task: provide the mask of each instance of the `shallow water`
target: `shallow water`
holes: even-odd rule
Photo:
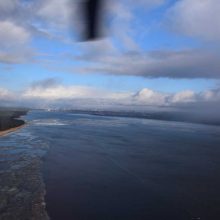
[[[0,140],[0,168],[1,172],[13,170],[14,165],[19,166],[21,171],[27,161],[31,162],[33,157],[43,161],[43,175],[46,186],[46,205],[48,213],[52,220],[61,219],[72,219],[76,220],[87,219],[101,220],[106,219],[113,220],[172,219],[220,219],[220,173],[220,165],[219,161],[220,155],[220,127],[176,122],[170,122],[140,119],[83,115],[58,112],[48,112],[32,111],[25,117],[29,122],[28,126],[23,129]],[[20,160],[14,159],[20,155],[25,155],[26,160]],[[9,161],[10,167],[5,166],[5,160]],[[34,171],[40,173],[40,168]],[[45,185],[41,185],[42,192]]]
[[[28,125],[15,132],[0,138],[0,219],[3,220],[40,220],[40,219],[44,220],[48,219],[45,209],[44,198],[45,192],[45,188],[42,177],[42,159],[49,149],[47,143],[43,141],[35,130],[34,126],[27,124]]]

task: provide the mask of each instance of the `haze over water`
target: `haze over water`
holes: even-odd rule
[[[4,144],[13,140],[15,144],[20,134],[28,133],[29,137],[26,141],[29,146],[34,145],[33,149],[37,149],[36,143],[42,146],[38,157],[42,158],[42,149],[46,153],[43,164],[43,178],[46,185],[46,205],[48,213],[52,220],[69,219],[84,220],[88,219],[101,220],[106,219],[113,220],[172,219],[218,219],[220,215],[220,177],[219,173],[220,165],[219,161],[220,153],[220,127],[186,123],[127,118],[84,115],[59,112],[32,111],[25,117],[29,123],[27,127],[17,133],[4,138]]]

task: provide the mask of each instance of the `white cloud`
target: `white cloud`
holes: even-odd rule
[[[150,105],[167,105],[167,99],[169,96],[170,95],[158,92],[145,88],[144,88],[133,96],[134,98],[134,102],[138,103],[136,104],[140,104],[145,105],[143,104]]]
[[[210,103],[220,103],[220,89],[207,90],[199,93],[189,90],[183,91],[176,93],[166,93],[155,91],[145,88],[136,93],[134,92],[125,92],[113,91],[87,86],[78,86],[74,85],[66,86],[53,79],[48,79],[42,81],[36,82],[26,88],[22,91],[15,92],[11,92],[2,88],[0,91],[0,99],[2,103],[9,102],[20,105],[39,107],[50,107],[51,105],[54,107],[62,107],[67,106],[71,108],[80,108],[86,105],[95,108],[100,108],[104,106],[121,106],[121,109],[127,110],[134,109],[141,106],[153,106],[157,107],[162,106],[178,106],[182,105],[187,106],[194,104],[196,105],[202,103],[207,108]],[[17,94],[20,94],[18,99]]]
[[[31,51],[28,47],[31,36],[29,32],[24,28],[10,21],[0,21],[0,62],[7,63],[18,63],[23,62],[31,57]]]
[[[5,89],[1,88],[0,89],[0,97],[4,97],[9,95],[9,91]]]
[[[216,41],[220,41],[220,12],[219,14],[220,8],[220,0],[181,0],[176,2],[176,3],[171,9],[168,13],[170,24],[175,30],[190,36],[197,37],[206,40]]]
[[[21,27],[10,21],[0,21],[0,48],[4,48],[11,49],[15,47],[16,48],[22,46],[24,46],[30,39],[30,34],[27,30],[22,27]]]
[[[0,88],[0,102],[9,101],[14,101],[13,95],[14,96],[13,92],[11,92],[8,90],[4,88]]]
[[[33,83],[31,86],[24,90],[22,95],[24,98],[33,99],[37,98],[38,99],[52,100],[67,99],[108,99],[121,100],[127,98],[130,93],[111,92],[107,90],[94,88],[95,87],[83,86],[65,86],[59,83],[58,82],[57,80],[52,78],[53,79],[48,79],[41,81]]]
[[[24,92],[23,96],[26,98],[38,98],[51,100],[64,99],[84,98],[90,98],[97,97],[97,95],[98,95],[96,90],[92,88],[80,86],[67,86],[67,87],[60,85],[56,85],[58,86],[48,88],[44,88],[40,87],[30,88]]]
[[[172,97],[171,102],[174,103],[188,103],[196,101],[196,97],[194,96],[196,96],[195,92],[194,92],[190,90],[185,90],[187,91],[184,91],[177,93]]]
[[[36,16],[38,16],[43,19],[44,19],[45,24],[47,21],[49,26],[50,24],[52,27],[56,27],[56,29],[59,29],[61,27],[67,27],[70,21],[72,12],[74,9],[73,5],[70,4],[70,0],[61,0],[63,1],[57,0],[41,0],[37,5]]]

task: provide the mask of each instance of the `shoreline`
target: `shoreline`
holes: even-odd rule
[[[3,109],[0,108],[0,137],[7,135],[20,129],[26,124],[25,120],[21,118],[21,116],[26,115],[28,111],[23,110]]]
[[[0,137],[2,137],[10,134],[11,133],[12,133],[24,127],[25,127],[26,123],[24,121],[24,124],[16,127],[12,128],[2,131],[0,131]]]

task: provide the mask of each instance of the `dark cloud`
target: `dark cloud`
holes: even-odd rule
[[[218,51],[203,49],[195,49],[193,50],[185,50],[179,51],[169,50],[161,51],[154,51],[146,53],[132,52],[114,56],[110,55],[103,55],[97,56],[97,54],[93,55],[92,53],[87,53],[82,56],[74,58],[76,59],[96,64],[91,67],[87,66],[88,67],[78,69],[72,71],[85,72],[90,73],[97,72],[105,74],[126,75],[132,75],[155,78],[159,77],[180,78],[212,78],[216,79],[220,78],[220,54]]]
[[[34,89],[39,88],[43,89],[46,88],[51,88],[55,87],[60,84],[59,79],[55,78],[48,78],[50,79],[46,79],[38,81],[32,83],[30,87]]]

